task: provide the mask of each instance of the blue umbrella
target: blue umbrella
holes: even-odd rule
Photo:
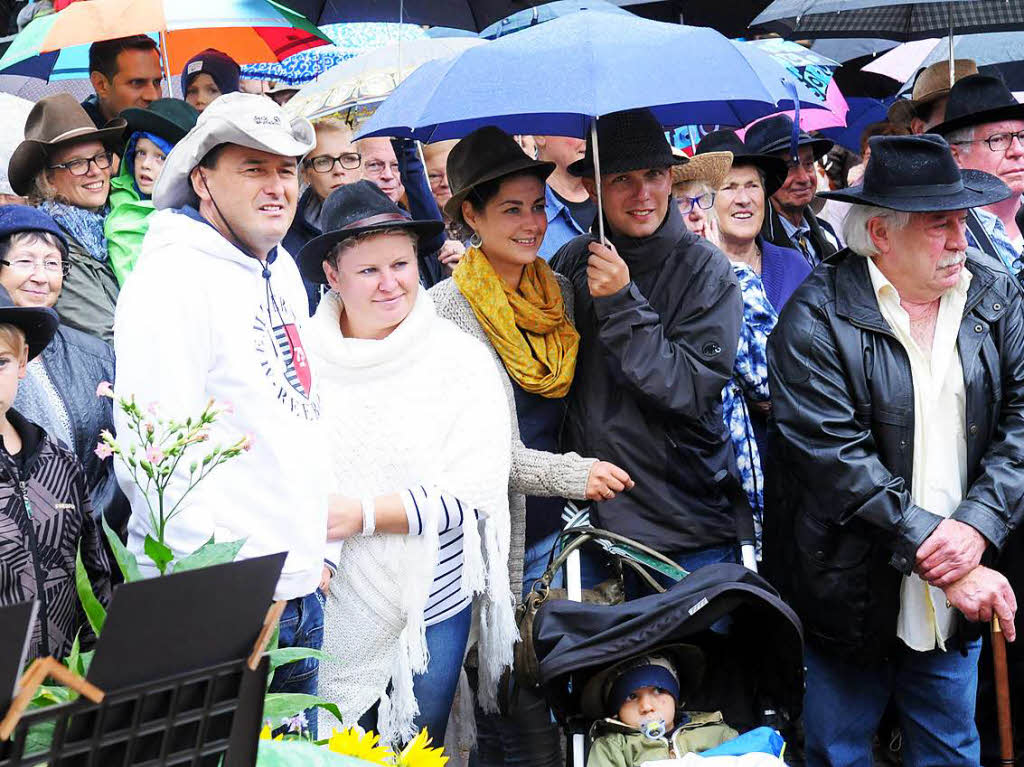
[[[630,16],[584,10],[465,51],[452,59],[428,62],[402,82],[365,125],[359,136],[409,137],[428,142],[460,137],[484,125],[496,125],[511,133],[545,134],[596,138],[595,118],[627,109],[650,106],[664,126],[699,123],[745,125],[762,116],[795,106],[822,107],[821,101],[769,55],[748,44],[731,41],[712,29],[661,23]]]
[[[628,15],[629,12],[606,0],[556,0],[517,12],[487,27],[479,33],[479,38],[494,39],[583,10],[591,10]]]
[[[822,135],[831,139],[840,145],[854,153],[859,155],[861,150],[860,141],[865,129],[872,124],[886,120],[888,109],[894,100],[893,98],[882,100],[872,98],[855,97],[846,99],[850,109],[847,114],[847,123],[846,127],[827,128],[818,132]]]
[[[665,126],[700,123],[741,126],[781,109],[794,109],[793,93],[803,107],[822,107],[822,101],[771,56],[748,44],[729,40],[712,29],[656,22],[634,17],[584,10],[465,51],[453,59],[428,62],[407,78],[379,108],[360,134],[408,137],[430,142],[460,137],[483,125],[494,124],[511,133],[531,133],[585,137],[595,117],[636,107],[651,107]]]

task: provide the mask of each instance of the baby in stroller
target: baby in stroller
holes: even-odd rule
[[[584,688],[582,702],[584,710],[596,720],[591,730],[592,745],[587,763],[588,767],[630,767],[648,762],[678,758],[714,748],[738,736],[738,732],[724,723],[721,712],[698,712],[682,710],[687,696],[699,687],[705,664],[704,652],[695,645],[677,644],[652,653],[631,658],[594,675]]]

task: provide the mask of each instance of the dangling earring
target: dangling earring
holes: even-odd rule
[[[469,240],[470,245],[475,248],[480,249],[482,246],[482,240],[478,233],[474,232],[471,236]]]

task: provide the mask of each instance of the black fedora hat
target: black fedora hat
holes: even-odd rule
[[[989,75],[977,74],[963,78],[955,83],[949,93],[943,122],[933,127],[930,132],[944,135],[961,128],[1007,120],[1024,120],[1024,105],[1018,102],[1001,78]]]
[[[538,161],[529,157],[514,138],[495,126],[484,126],[463,137],[451,150],[447,159],[446,170],[451,197],[444,206],[444,212],[450,219],[459,220],[462,203],[474,187],[515,173],[533,172],[544,179],[555,169],[555,163]]]
[[[369,231],[394,229],[405,230],[423,237],[437,235],[445,226],[440,220],[413,220],[374,183],[364,180],[336,188],[324,202],[321,217],[324,233],[306,243],[295,257],[300,271],[306,280],[315,283],[326,283],[322,264],[333,247],[347,238]]]
[[[959,210],[992,204],[1011,196],[1011,190],[994,175],[974,170],[961,170],[957,165],[948,144],[942,137],[934,134],[915,136],[874,136],[869,141],[871,152],[862,184],[841,190],[819,193],[819,197],[909,212],[929,212]]]
[[[760,121],[750,126],[745,133],[745,142],[749,151],[762,154],[790,153],[795,122],[788,115],[779,114]],[[828,139],[813,137],[800,129],[797,133],[797,147],[810,146],[816,160],[825,154],[834,146],[834,142]]]
[[[131,107],[121,111],[120,116],[126,120],[128,129],[126,133],[130,136],[134,132],[142,131],[156,135],[173,145],[177,143],[195,126],[199,113],[196,109],[186,102],[176,98],[162,98],[152,102],[148,108]]]
[[[777,157],[752,152],[733,130],[721,129],[707,134],[698,145],[694,154],[698,155],[711,152],[728,151],[733,153],[732,168],[746,165],[753,166],[761,170],[765,177],[765,193],[768,198],[777,191],[784,183],[788,174],[788,168],[785,161]]]
[[[663,128],[651,110],[644,108],[612,113],[597,119],[597,134],[599,146],[599,161],[602,174],[621,173],[650,168],[668,168],[688,162],[688,157],[674,155],[668,142]],[[592,135],[588,134],[586,142],[585,156],[569,165],[567,170],[571,175],[579,177],[594,175],[594,163]]]

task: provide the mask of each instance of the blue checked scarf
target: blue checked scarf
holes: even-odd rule
[[[742,484],[754,513],[755,530],[758,553],[761,547],[761,534],[764,503],[764,480],[760,456],[748,410],[747,401],[764,402],[769,400],[766,346],[768,337],[778,322],[778,314],[768,299],[761,279],[753,269],[745,264],[733,262],[732,266],[739,282],[743,299],[743,318],[732,378],[723,390],[723,417],[733,445]]]
[[[107,243],[104,231],[104,222],[107,212],[106,207],[98,212],[56,201],[43,201],[38,208],[50,215],[70,237],[78,243],[84,251],[97,261],[104,262],[108,261]]]

